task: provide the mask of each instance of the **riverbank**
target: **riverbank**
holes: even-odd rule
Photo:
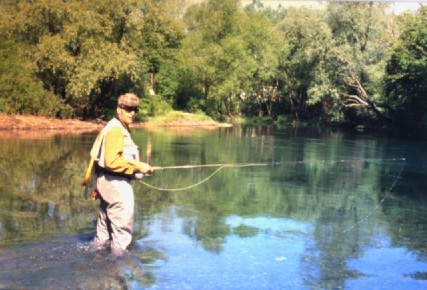
[[[10,115],[0,114],[0,137],[45,137],[60,134],[79,134],[89,132],[98,131],[105,125],[106,121],[83,121],[75,119],[59,119],[36,116]],[[209,118],[200,118],[193,114],[178,112],[173,112],[172,117],[166,117],[158,118],[145,122],[132,123],[132,127],[172,127],[176,128],[183,127],[187,128],[192,127],[228,127],[232,124],[217,123]]]
[[[29,130],[47,130],[70,131],[89,131],[96,130],[103,125],[102,122],[86,121],[82,121],[74,119],[59,119],[36,116],[8,115],[0,114],[0,130],[4,131]]]

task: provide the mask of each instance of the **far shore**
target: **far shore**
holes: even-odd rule
[[[105,121],[84,121],[76,119],[58,119],[38,116],[18,115],[12,115],[0,114],[0,138],[23,137],[46,137],[59,134],[75,134],[88,133],[100,130],[106,123]],[[152,122],[139,122],[134,124],[130,127],[138,128],[149,127],[163,127],[184,128],[207,127],[211,128],[222,127],[228,127],[232,125],[228,124],[220,123],[211,120],[205,121],[196,120],[190,117],[162,123]]]

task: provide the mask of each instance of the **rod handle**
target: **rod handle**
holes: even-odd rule
[[[96,158],[92,157],[86,170],[83,180],[82,184],[83,186],[87,186],[88,183],[91,176],[94,163]]]

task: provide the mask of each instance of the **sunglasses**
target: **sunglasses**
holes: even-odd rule
[[[119,107],[130,113],[130,112],[135,111],[133,112],[138,113],[139,108],[134,106],[120,105]]]

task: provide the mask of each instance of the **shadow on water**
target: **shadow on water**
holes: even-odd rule
[[[162,251],[156,249],[154,244],[145,243],[143,247],[134,242],[129,251],[122,256],[115,256],[104,250],[93,249],[90,242],[94,235],[80,235],[71,237],[65,237],[54,241],[33,243],[29,243],[0,250],[0,289],[60,289],[64,288],[75,289],[138,289],[155,283],[153,269],[161,264],[165,257]]]

